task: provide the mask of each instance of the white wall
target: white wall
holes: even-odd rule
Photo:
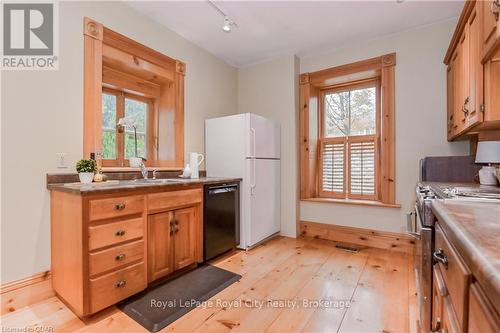
[[[297,151],[297,119],[296,115],[298,82],[298,59],[294,56],[286,56],[274,60],[238,69],[238,113],[252,112],[279,121],[281,125],[281,235],[296,237],[297,203],[297,172],[298,168]]]
[[[58,71],[46,71],[2,72],[1,85],[2,98],[1,139],[2,148],[1,165],[1,251],[2,284],[50,269],[50,242],[49,193],[46,189],[45,173],[56,171],[56,152],[68,153],[67,159],[73,173],[74,162],[82,157],[83,97],[83,17],[88,16],[110,28],[172,57],[187,62],[187,71],[185,82],[185,151],[204,152],[204,118],[235,113],[237,104],[237,70],[171,31],[155,23],[120,2],[59,2],[60,65]]]
[[[328,53],[303,57],[300,60],[300,72],[305,73],[374,57],[393,52],[397,52],[396,82],[396,201],[402,205],[401,209],[381,208],[301,202],[300,207],[300,220],[399,232],[404,229],[405,213],[412,209],[414,199],[413,190],[418,178],[419,159],[426,156],[451,155],[465,155],[469,153],[468,142],[448,143],[446,139],[446,69],[442,61],[457,21],[453,19],[447,21],[360,43]]]

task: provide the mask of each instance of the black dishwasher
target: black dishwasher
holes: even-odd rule
[[[209,260],[223,253],[236,247],[239,243],[239,184],[223,184],[221,185],[208,185],[204,187],[204,261]]]

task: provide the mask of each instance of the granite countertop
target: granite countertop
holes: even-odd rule
[[[201,177],[197,179],[167,178],[145,181],[141,179],[129,180],[112,180],[108,182],[87,184],[75,183],[47,183],[47,190],[61,191],[83,195],[115,193],[124,191],[145,190],[151,190],[166,187],[174,187],[200,185],[220,184],[225,183],[232,183],[241,181],[241,178],[227,178]]]
[[[434,200],[432,203],[432,210],[439,220],[439,224],[443,229],[447,237],[462,257],[474,276],[493,304],[498,312],[500,312],[500,204],[494,203],[484,203],[457,201],[449,200],[450,201]]]

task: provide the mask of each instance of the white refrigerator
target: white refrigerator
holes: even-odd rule
[[[240,248],[247,249],[255,245],[280,231],[280,126],[278,122],[250,113],[229,116],[205,120],[206,169],[207,177],[235,177],[242,178],[240,193]]]

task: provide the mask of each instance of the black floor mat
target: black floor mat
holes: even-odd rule
[[[145,328],[152,332],[156,332],[160,330],[195,308],[197,302],[201,302],[205,301],[240,279],[240,275],[209,265],[204,265],[175,279],[154,287],[131,297],[119,303],[118,306],[121,310]]]

